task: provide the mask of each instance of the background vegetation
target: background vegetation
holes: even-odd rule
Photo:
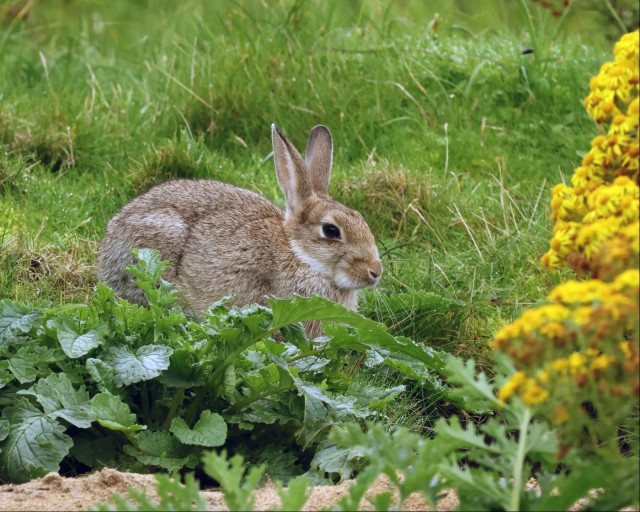
[[[93,266],[98,244],[109,218],[129,199],[157,183],[173,177],[208,177],[256,190],[282,205],[270,155],[269,125],[274,122],[301,148],[312,125],[327,124],[335,138],[334,173],[330,189],[335,198],[362,212],[378,239],[386,270],[381,286],[364,294],[362,312],[417,342],[476,359],[491,373],[489,343],[495,332],[545,296],[569,271],[551,274],[538,263],[552,236],[548,205],[552,186],[569,178],[599,130],[581,106],[591,77],[609,57],[614,40],[639,24],[636,2],[589,0],[539,2],[502,0],[409,2],[236,1],[200,2],[71,0],[67,2],[10,0],[0,3],[0,297],[39,306],[88,302],[96,282]],[[431,428],[435,398],[415,387],[386,412],[386,421],[424,432]],[[371,370],[362,378],[374,380],[384,377]]]

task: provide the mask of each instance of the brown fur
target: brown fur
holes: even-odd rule
[[[287,139],[273,125],[272,134],[277,176],[287,200],[286,212],[263,197],[250,191],[213,180],[175,180],[158,185],[125,205],[110,221],[100,248],[98,263],[98,278],[129,300],[144,302],[144,296],[124,268],[135,260],[129,251],[133,248],[156,248],[172,265],[166,276],[181,291],[184,304],[201,313],[224,295],[236,294],[233,304],[265,303],[265,296],[291,297],[294,293],[304,296],[319,295],[343,304],[350,309],[357,308],[357,289],[378,284],[382,268],[374,238],[361,215],[328,197],[327,190],[331,167],[332,143],[328,130],[320,125],[311,131],[305,161]],[[341,239],[331,239],[323,234],[322,225],[327,223],[340,227]],[[307,324],[308,336],[317,336],[322,332],[317,322]]]

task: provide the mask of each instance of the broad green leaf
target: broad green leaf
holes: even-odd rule
[[[111,348],[104,361],[114,370],[114,381],[117,387],[120,387],[142,381],[149,380],[156,377],[169,367],[172,350],[170,347],[159,345],[145,345],[137,349],[134,354],[128,346],[114,347]]]
[[[9,435],[10,431],[10,424],[8,420],[0,420],[0,441],[2,441]]]
[[[129,445],[124,446],[125,453],[132,456],[144,464],[158,466],[170,472],[176,472],[185,467],[192,468],[197,465],[198,459],[196,455],[188,452],[178,439],[174,438],[169,432],[163,430],[154,432],[148,431],[137,433],[135,437],[136,448]]]
[[[316,453],[312,462],[312,466],[317,468],[332,475],[338,475],[341,480],[350,478],[357,466],[361,461],[363,457],[363,453],[356,448],[346,447],[339,447],[334,445],[330,445],[320,449]]]
[[[113,395],[117,394],[117,387],[114,381],[114,372],[112,368],[101,360],[93,358],[89,358],[86,362],[86,367],[92,379],[97,385],[101,392],[109,393]]]
[[[37,383],[28,390],[19,391],[18,393],[32,395],[42,406],[45,412],[52,418],[61,418],[65,420],[79,428],[89,428],[94,419],[88,393],[83,385],[77,391],[73,386],[68,376],[61,373],[54,373],[45,378],[39,379]]]
[[[355,312],[347,309],[342,305],[318,296],[307,298],[295,295],[292,299],[283,299],[269,298],[268,302],[272,310],[273,318],[273,328],[278,329],[284,326],[310,320],[334,321],[365,329],[371,329],[384,332],[384,326],[366,318]]]
[[[52,471],[58,472],[60,463],[67,454],[73,443],[72,439],[64,433],[65,427],[48,415],[35,408],[25,399],[17,399],[14,406],[5,408],[2,413],[2,417],[10,423],[9,431],[0,453],[0,478],[10,482],[21,483],[42,476]]]
[[[3,387],[14,379],[14,375],[9,371],[10,365],[8,359],[0,360],[0,389],[4,388]]]
[[[101,324],[86,332],[82,332],[81,328],[73,318],[67,315],[65,315],[52,321],[55,328],[60,345],[67,356],[71,358],[76,358],[84,356],[94,348],[100,345],[104,340],[107,328],[107,324]]]
[[[121,454],[117,448],[115,437],[110,435],[100,436],[94,431],[83,431],[74,436],[74,444],[70,451],[70,455],[89,468],[116,467],[117,459]]]
[[[94,396],[91,402],[92,410],[96,420],[103,426],[112,430],[118,430],[130,433],[146,429],[146,425],[138,425],[136,415],[131,412],[129,406],[118,397],[105,392]]]
[[[23,384],[35,381],[38,374],[37,364],[41,361],[38,355],[29,347],[25,346],[20,348],[17,353],[11,356],[8,363],[9,369],[15,378],[22,384]]]
[[[218,414],[205,409],[199,419],[191,430],[182,418],[174,418],[171,424],[170,431],[184,444],[212,447],[222,446],[225,442],[227,434],[227,426],[223,418]]]
[[[28,333],[32,328],[40,325],[40,311],[18,303],[6,300],[0,304],[0,350],[4,350],[8,344],[14,340],[16,332],[23,333]]]

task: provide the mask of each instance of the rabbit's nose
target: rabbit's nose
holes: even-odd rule
[[[383,271],[382,264],[380,260],[377,260],[372,263],[368,270],[369,276],[376,284],[379,279]]]

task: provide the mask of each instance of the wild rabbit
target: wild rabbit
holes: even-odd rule
[[[383,270],[373,235],[361,214],[331,199],[327,193],[332,164],[332,138],[328,129],[320,124],[311,130],[304,159],[276,126],[272,124],[272,141],[277,179],[286,199],[286,211],[256,193],[214,180],[173,180],[158,185],[126,204],[110,221],[100,247],[98,262],[98,278],[128,300],[144,303],[143,293],[133,282],[132,275],[123,269],[135,260],[130,252],[132,248],[156,248],[171,265],[165,277],[181,291],[183,304],[198,312],[204,311],[214,302],[224,296],[234,294],[233,305],[265,304],[265,296],[289,297],[295,294],[305,296],[318,295],[340,303],[351,309],[357,308],[357,290],[378,284]],[[308,336],[314,337],[323,333],[317,321],[306,324]]]

